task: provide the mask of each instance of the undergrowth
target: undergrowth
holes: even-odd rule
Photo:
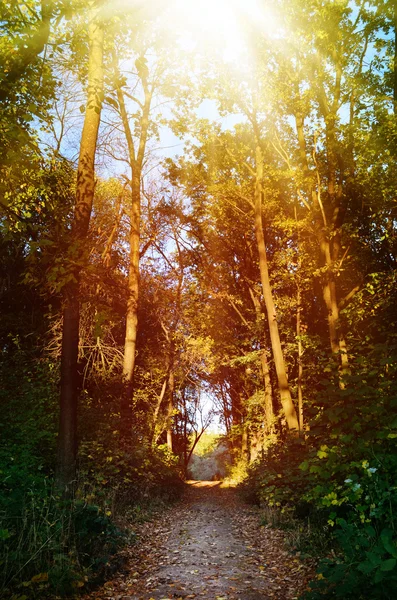
[[[57,411],[57,374],[44,362],[37,366],[24,368],[22,374],[19,366],[7,372],[6,385],[0,391],[0,404],[8,409],[1,413],[0,478],[0,597],[15,600],[36,600],[61,596],[70,596],[99,581],[119,566],[119,551],[125,544],[134,542],[134,524],[150,518],[152,511],[179,497],[183,487],[175,459],[160,449],[152,449],[138,430],[135,438],[128,443],[121,440],[118,430],[119,418],[115,408],[116,398],[102,388],[100,399],[82,394],[81,409],[83,425],[80,429],[81,444],[78,459],[78,476],[73,500],[64,501],[54,485],[54,476],[56,449],[56,420],[48,415]],[[99,419],[97,408],[101,401],[107,407]]]
[[[368,354],[368,360],[357,362],[351,370],[356,374],[346,378],[346,388],[338,388],[335,381],[324,380],[322,390],[313,401],[314,406],[308,410],[313,416],[305,440],[293,438],[282,440],[267,449],[261,460],[252,465],[241,487],[247,498],[261,505],[265,521],[287,530],[287,539],[291,548],[319,558],[318,574],[305,598],[312,600],[331,598],[370,600],[391,600],[397,597],[397,464],[396,441],[397,419],[394,415],[397,404],[396,351],[395,346],[383,349],[383,357],[378,347]],[[375,405],[377,409],[375,418],[373,411]]]
[[[150,518],[153,512],[180,495],[182,484],[175,469],[162,465],[158,457],[154,464],[143,461],[140,471],[136,472],[136,464],[143,458],[130,453],[121,453],[122,459],[119,466],[116,458],[112,461],[117,473],[110,474],[104,468],[99,482],[86,471],[81,472],[74,500],[65,501],[58,495],[50,477],[40,475],[30,476],[21,469],[2,474],[0,496],[0,597],[11,597],[16,600],[72,595],[81,588],[104,578],[117,561],[117,553],[125,544],[134,542],[134,524]],[[131,472],[128,481],[122,479],[121,471],[127,472],[129,467]]]

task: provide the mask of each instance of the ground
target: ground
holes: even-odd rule
[[[125,567],[113,580],[108,582],[100,589],[85,596],[85,600],[104,598],[115,600],[171,600],[193,598],[208,600],[255,600],[266,599],[289,600],[296,598],[306,589],[308,580],[313,576],[313,562],[302,560],[285,549],[285,533],[261,524],[259,509],[245,504],[239,497],[235,489],[226,487],[219,482],[189,482],[188,490],[183,500],[140,528],[138,544],[131,547]]]

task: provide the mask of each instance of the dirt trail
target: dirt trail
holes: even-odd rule
[[[308,578],[313,575],[313,565],[302,562],[284,549],[282,532],[266,527],[260,527],[258,509],[243,504],[234,489],[222,488],[219,482],[190,482],[190,487],[183,501],[164,513],[161,518],[152,523],[147,523],[140,534],[141,542],[138,547],[131,547],[131,558],[122,574],[85,599],[104,598],[116,600],[169,600],[191,598],[201,598],[205,600],[253,600],[268,599],[293,600],[306,588]]]

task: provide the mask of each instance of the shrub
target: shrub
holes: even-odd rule
[[[397,593],[397,544],[395,515],[397,511],[397,464],[396,441],[397,419],[394,415],[397,404],[397,387],[395,346],[373,346],[365,359],[359,358],[352,365],[353,376],[346,377],[346,387],[338,387],[338,375],[322,382],[322,389],[318,391],[307,411],[311,415],[310,430],[305,441],[291,440],[271,446],[262,460],[251,468],[243,487],[252,500],[268,507],[273,507],[293,519],[297,517],[318,525],[310,531],[313,537],[328,529],[335,551],[320,562],[318,576],[307,598],[361,598],[365,600],[395,598]]]

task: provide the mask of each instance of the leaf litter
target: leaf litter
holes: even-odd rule
[[[137,532],[139,542],[124,551],[124,566],[111,581],[106,582],[101,588],[84,596],[84,600],[106,599],[111,600],[183,600],[188,599],[217,600],[293,600],[298,598],[308,586],[308,582],[315,576],[315,561],[294,556],[285,547],[285,532],[260,524],[260,510],[243,502],[234,488],[223,487],[219,482],[191,482],[183,500],[167,509],[152,520],[140,525]]]

